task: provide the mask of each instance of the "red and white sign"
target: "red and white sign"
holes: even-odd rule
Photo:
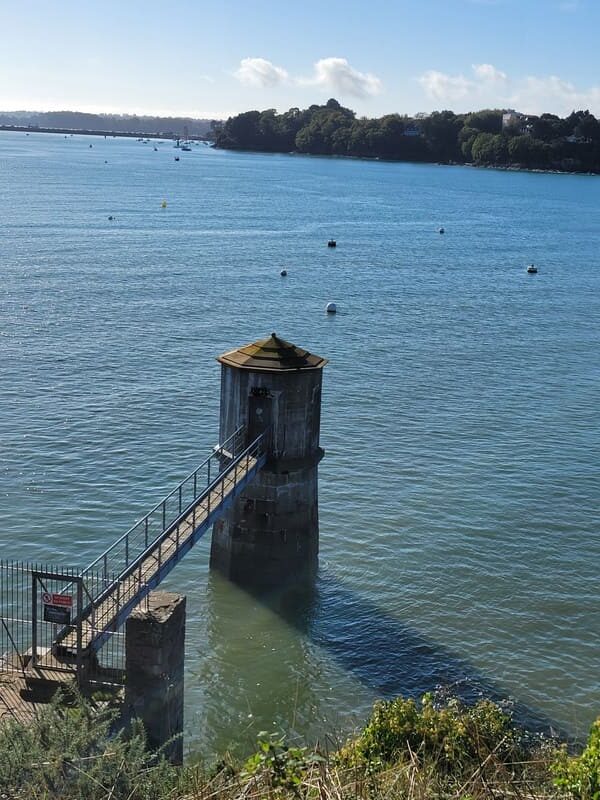
[[[67,608],[72,608],[73,604],[73,598],[71,595],[67,595],[55,593],[50,593],[44,592],[42,595],[42,604],[56,606]]]

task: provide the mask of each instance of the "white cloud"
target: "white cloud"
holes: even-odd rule
[[[433,70],[426,72],[417,79],[428,98],[438,104],[455,103],[454,111],[469,111],[485,107],[500,108],[515,108],[525,113],[539,114],[549,112],[564,116],[577,109],[588,109],[596,114],[600,114],[600,86],[593,86],[584,90],[578,89],[575,85],[556,76],[531,76],[512,78],[491,64],[472,65],[472,75],[468,76],[461,74],[452,75]]]
[[[453,76],[433,70],[429,70],[418,79],[429,98],[439,101],[457,100],[468,96],[472,91],[474,86],[473,82],[468,80],[462,75]]]
[[[262,58],[245,58],[241,60],[239,68],[234,73],[235,77],[242,83],[249,86],[268,88],[272,88],[280,84],[286,80],[288,76],[286,70],[273,64],[269,61]]]
[[[473,65],[471,66],[477,78],[481,79],[482,81],[495,82],[505,82],[507,78],[506,74],[492,65],[483,63],[485,64]]]
[[[572,110],[588,109],[596,114],[600,114],[600,86],[595,86],[583,91],[578,90],[572,83],[563,80],[555,75],[542,78],[531,76],[516,83],[512,95],[514,105],[533,113],[542,113],[549,110],[562,116],[569,114]]]
[[[322,58],[314,64],[314,75],[310,78],[297,80],[300,85],[315,86],[359,97],[371,96],[382,92],[382,84],[380,79],[370,73],[362,73],[352,67],[345,58],[334,57]]]

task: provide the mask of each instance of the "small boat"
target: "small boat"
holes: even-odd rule
[[[527,267],[527,273],[530,274],[536,274],[538,271],[537,266],[536,268],[534,264],[532,264]]]
[[[337,240],[331,239],[329,240],[328,241],[327,246],[331,248],[335,248],[337,244],[336,241]]]
[[[181,145],[181,150],[183,151],[190,152],[192,149],[189,144],[189,143],[186,142]]]

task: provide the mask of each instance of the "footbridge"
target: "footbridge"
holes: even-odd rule
[[[28,680],[58,680],[57,675],[63,673],[65,679],[75,676],[82,682],[95,656],[111,636],[119,630],[135,607],[158,586],[212,525],[224,515],[235,499],[263,467],[266,459],[263,444],[265,434],[260,434],[247,446],[247,430],[241,427],[225,441],[214,448],[211,454],[148,513],[77,574],[65,574],[49,569],[31,569],[31,595],[32,609],[31,645],[23,668]],[[49,628],[38,623],[54,621],[54,636],[40,643],[39,634]],[[62,616],[67,624],[58,624]]]

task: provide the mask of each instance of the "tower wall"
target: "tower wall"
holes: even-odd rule
[[[222,363],[220,428],[220,440],[224,441],[241,426],[246,426],[248,443],[266,430],[267,464],[238,499],[227,516],[213,527],[211,565],[232,580],[243,585],[267,586],[281,583],[316,570],[318,554],[318,465],[323,453],[319,445],[322,368],[271,371],[240,368]]]

